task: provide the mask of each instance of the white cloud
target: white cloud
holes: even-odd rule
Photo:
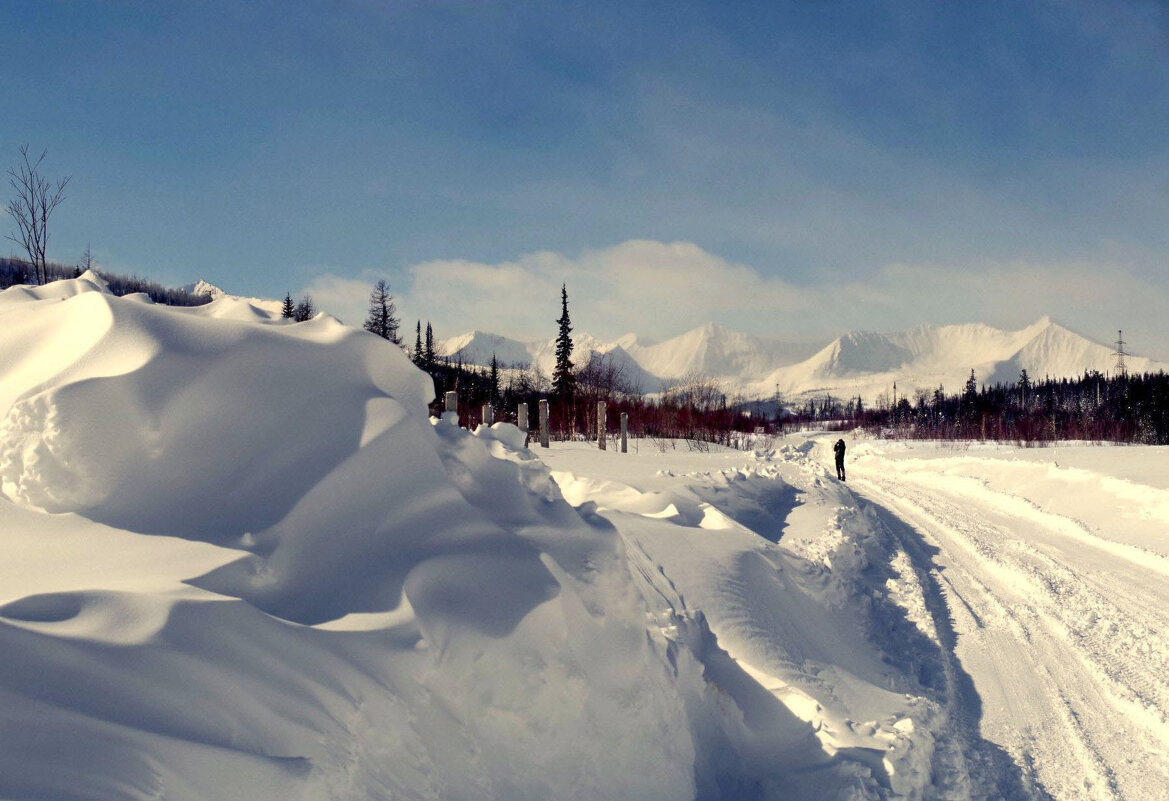
[[[741,331],[792,339],[828,339],[855,329],[900,330],[921,323],[982,322],[1000,327],[1020,328],[1046,315],[1085,335],[1107,342],[1123,327],[1137,352],[1160,358],[1169,357],[1169,325],[1162,310],[1169,307],[1169,290],[1145,279],[1122,259],[1115,262],[1040,263],[1023,261],[940,264],[889,264],[873,271],[870,280],[799,286],[746,265],[730,262],[692,243],[632,240],[607,248],[587,251],[575,257],[545,251],[494,264],[464,260],[431,260],[408,268],[401,286],[393,286],[405,335],[412,333],[414,320],[432,321],[439,338],[478,329],[527,341],[554,336],[561,283],[567,284],[574,327],[602,338],[614,338],[626,332],[654,338],[669,337],[711,320]],[[369,272],[356,279],[326,274],[306,287],[322,308],[357,326],[365,317],[370,287],[380,276]]]
[[[377,279],[367,280],[342,277],[329,272],[316,278],[293,298],[295,299],[306,293],[311,295],[316,308],[339,318],[348,325],[361,326],[367,314],[369,297],[372,286]]]
[[[425,262],[411,268],[412,282],[402,303],[411,310],[426,310],[422,316],[451,334],[478,328],[526,339],[551,337],[559,310],[559,293],[562,282],[568,287],[571,316],[577,329],[603,336],[615,336],[628,331],[652,337],[668,336],[713,318],[733,325],[743,315],[784,313],[807,307],[813,296],[779,279],[765,277],[746,265],[731,263],[691,243],[633,240],[605,249],[587,251],[575,259],[547,251],[526,255],[514,261],[494,264],[455,260]]]
[[[847,295],[856,306],[848,316],[863,323],[847,326],[892,330],[920,323],[981,322],[1004,328],[1020,328],[1046,315],[1072,330],[1105,343],[1113,341],[1116,329],[1126,329],[1126,338],[1141,342],[1135,351],[1161,359],[1169,358],[1169,325],[1163,310],[1169,307],[1169,291],[1162,284],[1150,282],[1126,263],[1005,261],[970,264],[890,264],[878,271],[871,282],[848,286]]]

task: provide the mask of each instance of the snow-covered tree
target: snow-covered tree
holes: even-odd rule
[[[364,325],[364,329],[397,345],[402,344],[398,333],[399,327],[399,321],[395,314],[396,309],[386,281],[379,280],[371,292],[369,303],[369,312]]]

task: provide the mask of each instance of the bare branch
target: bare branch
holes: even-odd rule
[[[60,179],[54,184],[41,175],[40,167],[47,155],[47,148],[34,161],[29,154],[29,147],[26,143],[18,149],[22,160],[16,166],[7,170],[10,185],[17,195],[6,206],[9,215],[16,223],[18,236],[9,234],[5,237],[19,245],[26,251],[37,282],[44,283],[47,279],[47,266],[48,222],[53,212],[66,198],[64,191],[71,177]]]

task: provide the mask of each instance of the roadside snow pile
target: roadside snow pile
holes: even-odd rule
[[[734,452],[609,454],[573,445],[546,453],[567,500],[604,517],[619,530],[646,584],[647,603],[657,610],[661,638],[692,643],[696,633],[679,621],[700,621],[704,640],[721,658],[706,658],[706,673],[744,713],[735,750],[746,770],[787,783],[788,791],[763,797],[820,798],[971,798],[962,785],[967,768],[959,752],[968,742],[954,735],[948,715],[940,643],[924,605],[921,584],[895,541],[870,511],[862,511],[847,488],[830,480],[811,441],[753,454]]]
[[[718,786],[724,778],[697,756],[720,747],[719,713],[696,658],[670,652],[646,636],[646,608],[631,578],[618,535],[600,519],[588,521],[565,503],[546,470],[505,425],[475,435],[427,417],[430,382],[388,343],[323,316],[295,326],[227,297],[193,309],[175,309],[111,295],[88,273],[79,279],[0,293],[0,562],[0,796],[39,798],[295,799],[388,798],[686,798]]]

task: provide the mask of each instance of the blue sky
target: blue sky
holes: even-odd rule
[[[46,172],[74,176],[51,229],[50,258],[74,262],[88,242],[102,265],[178,284],[204,278],[238,294],[273,296],[310,289],[324,307],[355,323],[370,281],[387,277],[407,318],[432,318],[443,334],[477,327],[537,337],[555,315],[559,282],[568,279],[578,327],[606,337],[629,331],[664,337],[710,319],[757,333],[813,338],[853,329],[974,321],[1019,328],[1046,313],[1075,330],[1106,341],[1121,326],[1137,351],[1169,359],[1169,138],[1169,13],[1157,3],[1021,2],[982,3],[728,2],[693,3],[291,2],[246,3],[21,2],[0,4],[0,163],[14,161],[20,143],[49,148]],[[679,283],[638,309],[614,275],[652,291],[675,258]]]

